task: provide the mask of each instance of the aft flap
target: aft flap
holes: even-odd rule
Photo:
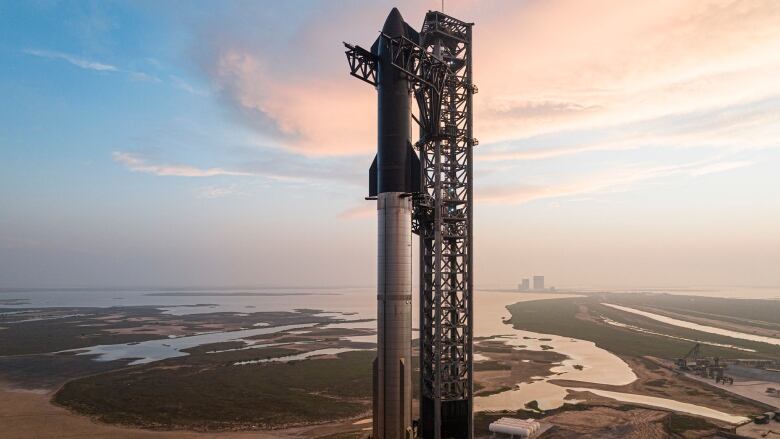
[[[369,172],[369,197],[377,196],[377,159],[376,154],[370,167]]]

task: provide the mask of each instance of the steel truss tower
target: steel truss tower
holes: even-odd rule
[[[478,91],[472,80],[472,25],[436,11],[428,11],[417,42],[406,36],[391,37],[382,33],[379,38],[390,48],[393,67],[405,73],[418,106],[418,118],[412,116],[419,125],[420,139],[415,145],[420,157],[420,192],[407,194],[412,197],[414,209],[412,231],[420,236],[420,294],[419,298],[420,356],[420,420],[418,432],[423,439],[473,439],[473,239],[472,220],[473,216],[472,151],[478,143],[473,136],[473,111],[472,96]],[[365,49],[345,43],[351,75],[376,86],[377,57]]]
[[[473,135],[473,113],[472,96],[477,90],[472,81],[472,25],[438,12],[432,11],[426,14],[421,33],[421,44],[426,51],[445,61],[450,69],[438,96],[433,92],[426,96],[417,91],[416,95],[421,115],[427,107],[439,115],[426,122],[433,124],[422,128],[418,147],[421,162],[423,193],[416,204],[416,231],[420,237],[420,331],[421,399],[420,404],[422,437],[428,439],[469,439],[473,437],[473,259],[472,220],[473,216],[472,151],[477,142]]]

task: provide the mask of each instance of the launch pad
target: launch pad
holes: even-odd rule
[[[378,299],[378,354],[374,369],[374,439],[408,438],[414,435],[427,439],[471,439],[473,435],[473,219],[472,151],[478,142],[473,136],[472,96],[478,91],[472,80],[472,25],[436,11],[428,11],[419,33],[405,22],[397,9],[393,9],[371,51],[345,43],[350,74],[376,87],[379,99],[378,152],[369,172],[369,198],[377,200],[379,216]],[[411,274],[410,231],[419,235],[420,418],[414,431],[409,424],[411,413],[410,364],[411,284],[404,272]],[[419,126],[419,137],[413,146],[409,137],[411,120]],[[417,117],[409,110],[412,95],[416,103]]]

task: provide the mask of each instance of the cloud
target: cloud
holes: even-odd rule
[[[243,194],[244,193],[238,190],[238,185],[234,184],[224,186],[207,186],[197,189],[197,198],[211,199],[222,198],[227,196],[239,194]]]
[[[622,0],[597,0],[585,3],[575,0],[557,0],[544,2],[464,2],[452,6],[451,13],[475,22],[475,78],[481,92],[475,96],[475,133],[483,146],[569,130],[610,127],[737,105],[780,94],[776,73],[780,68],[780,26],[780,3],[773,0],[715,0],[695,1],[661,0],[640,7]],[[369,46],[387,10],[382,6],[331,8],[328,2],[313,2],[305,13],[298,13],[281,28],[274,13],[255,13],[262,26],[226,26],[218,20],[245,21],[235,17],[217,16],[202,31],[202,65],[228,107],[247,125],[274,140],[277,146],[310,156],[368,154],[374,149],[376,123],[374,90],[348,77],[338,41],[345,39]],[[425,13],[425,5],[403,0],[398,5],[413,25]],[[215,28],[230,30],[213,39]]]
[[[595,151],[625,151],[646,148],[656,149],[663,147],[678,149],[705,147],[732,152],[779,147],[780,126],[772,122],[780,118],[780,97],[765,100],[753,101],[740,106],[732,106],[687,114],[682,117],[678,115],[661,117],[621,126],[585,131],[565,131],[548,136],[539,136],[480,147],[478,158],[480,162],[505,162],[509,160],[537,160],[559,158]],[[583,140],[594,132],[598,132],[601,138],[597,140]],[[551,141],[551,139],[567,139],[558,141]]]
[[[480,20],[475,30],[481,48],[475,52],[480,93],[477,97],[477,128],[480,139],[485,143],[570,129],[618,125],[657,117],[737,104],[778,94],[780,88],[773,74],[780,66],[776,53],[780,50],[780,29],[775,24],[780,18],[780,4],[770,0],[659,1],[641,8],[620,0],[598,0],[587,3],[563,0],[537,3],[517,3],[488,23],[491,32],[479,32]],[[511,38],[493,29],[519,29]],[[512,109],[534,108],[533,116]],[[557,102],[565,105],[537,106],[537,102]]]
[[[112,153],[113,160],[123,165],[131,171],[162,176],[197,177],[228,176],[252,176],[261,177],[278,183],[297,186],[304,185],[321,185],[326,181],[331,188],[337,185],[348,185],[352,191],[356,186],[365,188],[369,163],[361,158],[338,157],[311,158],[271,148],[261,148],[255,152],[256,159],[246,160],[241,164],[240,169],[226,169],[218,167],[200,168],[191,165],[155,163],[140,155],[128,152],[116,151]],[[199,196],[209,194],[207,187]],[[213,190],[210,194],[217,195],[221,191]]]
[[[521,204],[541,199],[558,198],[589,194],[623,192],[630,189],[638,183],[677,175],[686,175],[690,177],[696,177],[740,168],[752,165],[752,161],[721,161],[713,163],[706,161],[697,161],[678,165],[643,167],[625,167],[579,179],[579,180],[548,185],[512,185],[487,187],[477,193],[475,199],[477,203],[496,204]]]
[[[198,96],[207,96],[211,93],[207,90],[195,87],[183,79],[179,77],[174,75],[170,75],[170,79],[172,83],[175,87],[184,91],[191,94]]]
[[[248,176],[254,174],[246,172],[229,170],[217,167],[204,169],[186,165],[151,164],[144,159],[130,153],[124,152],[114,152],[112,155],[114,161],[124,165],[125,167],[134,172],[145,173],[161,176],[194,177],[235,176]]]
[[[371,202],[365,201],[359,205],[346,209],[339,213],[338,218],[343,219],[349,220],[360,219],[373,218],[376,214],[376,202]]]
[[[146,81],[160,83],[163,81],[161,79],[155,76],[143,72],[127,71],[128,74],[132,80],[139,81]]]
[[[690,171],[690,176],[700,176],[732,170],[753,165],[755,163],[752,161],[735,161],[731,162],[726,162],[703,166]]]
[[[98,71],[115,72],[120,70],[116,66],[101,62],[86,59],[73,55],[61,52],[44,50],[29,49],[22,51],[27,54],[39,57],[53,59],[60,59],[68,62],[71,64],[83,69]]]
[[[560,102],[544,100],[535,102],[528,101],[512,103],[503,108],[496,108],[496,112],[505,116],[509,115],[511,117],[527,119],[547,119],[562,115],[568,115],[597,110],[600,107],[594,106],[586,106],[572,102]]]
[[[158,77],[148,73],[140,71],[128,69],[124,69],[112,64],[86,59],[78,56],[62,52],[36,49],[26,49],[21,52],[34,56],[43,58],[63,60],[82,69],[101,72],[118,73],[126,74],[129,79],[133,81],[140,81],[157,83],[161,83],[164,81]],[[172,83],[175,87],[185,90],[192,93],[199,94],[197,90],[187,84],[179,78],[171,77]]]
[[[248,51],[236,49],[226,49],[218,55],[213,79],[222,96],[249,126],[266,135],[281,147],[297,153],[312,156],[337,155],[364,153],[375,148],[375,131],[376,127],[374,91],[366,86],[362,93],[353,88],[361,85],[339,78],[320,77],[316,75],[306,78],[279,77],[267,61]]]

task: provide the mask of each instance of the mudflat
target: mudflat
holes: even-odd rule
[[[11,388],[7,383],[0,383],[0,424],[2,424],[2,434],[5,439],[91,438],[135,439],[179,438],[184,439],[217,439],[228,438],[232,439],[255,438],[260,439],[281,437],[278,432],[201,433],[177,431],[154,431],[122,427],[96,422],[88,417],[77,415],[64,408],[50,403],[53,392],[23,390]]]

